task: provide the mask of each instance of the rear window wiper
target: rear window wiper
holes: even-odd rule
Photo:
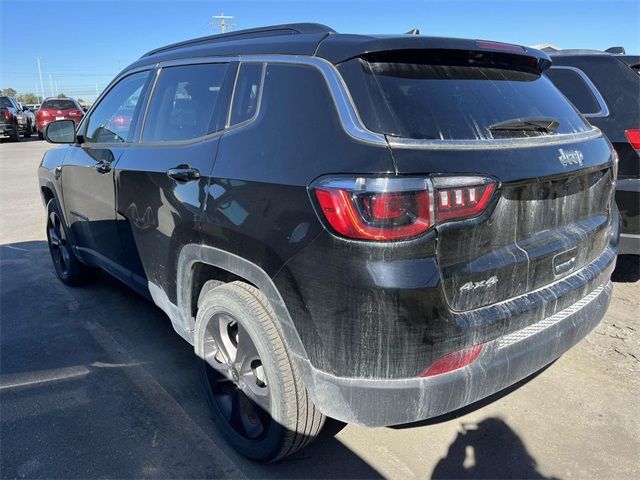
[[[555,118],[542,117],[540,118],[517,118],[504,121],[490,125],[487,129],[490,131],[531,131],[549,133],[553,133],[559,128],[559,123]]]

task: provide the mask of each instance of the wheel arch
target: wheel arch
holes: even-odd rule
[[[181,326],[183,330],[193,332],[195,328],[195,309],[198,296],[201,288],[207,280],[238,281],[243,281],[257,288],[268,300],[275,311],[280,329],[293,361],[304,363],[308,362],[308,356],[282,297],[273,281],[261,267],[247,260],[232,253],[210,246],[194,244],[188,244],[182,248],[178,259],[177,280],[177,300]]]

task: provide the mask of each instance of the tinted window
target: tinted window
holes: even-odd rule
[[[70,109],[76,109],[78,108],[74,101],[67,99],[55,99],[51,100],[45,100],[40,108],[47,109],[61,110]]]
[[[548,70],[546,74],[560,91],[568,98],[581,113],[586,114],[591,114],[598,113],[602,110],[592,90],[578,72],[569,69],[556,67]]]
[[[168,141],[187,140],[203,136],[215,131],[215,112],[221,87],[224,80],[228,64],[198,64],[164,68],[158,78],[147,114],[144,128],[143,141]]]
[[[503,65],[475,64],[471,61],[465,64],[390,62],[366,62],[356,58],[340,67],[365,125],[371,130],[396,136],[419,139],[489,139],[494,138],[488,127],[497,123],[520,118],[554,118],[560,123],[556,133],[572,133],[590,128],[548,79],[538,73],[522,70],[511,70]]]
[[[263,64],[255,63],[242,63],[239,69],[234,91],[231,111],[229,125],[233,125],[251,119],[257,111],[263,70]]]
[[[149,72],[145,71],[127,76],[115,85],[106,95],[96,107],[89,118],[85,138],[86,142],[101,143],[124,142],[128,140],[136,110],[142,97],[142,91]]]
[[[0,97],[0,107],[9,108],[14,106],[12,104],[8,97]]]

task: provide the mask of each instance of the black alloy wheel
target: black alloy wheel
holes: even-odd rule
[[[207,378],[212,395],[221,414],[236,433],[247,440],[256,440],[265,435],[272,421],[269,413],[271,401],[269,386],[259,354],[247,331],[235,317],[227,313],[219,313],[210,318],[205,331],[205,359],[207,367]]]
[[[60,218],[56,211],[50,210],[47,222],[47,235],[49,247],[56,271],[59,277],[64,278],[69,276],[71,262],[70,253],[70,249],[66,234]]]

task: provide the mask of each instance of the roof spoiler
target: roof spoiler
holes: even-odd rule
[[[422,51],[441,52],[449,50],[462,54],[472,52],[485,52],[495,54],[504,54],[505,58],[512,56],[525,57],[529,58],[538,71],[543,71],[551,65],[551,60],[547,53],[533,48],[513,44],[483,40],[475,40],[411,35],[388,37],[376,37],[352,35],[328,36],[320,45],[317,55],[325,58],[336,64],[358,57],[371,56],[387,52],[400,51],[407,53],[413,51]]]
[[[605,50],[605,52],[613,54],[626,54],[624,47],[620,46],[614,46]]]

